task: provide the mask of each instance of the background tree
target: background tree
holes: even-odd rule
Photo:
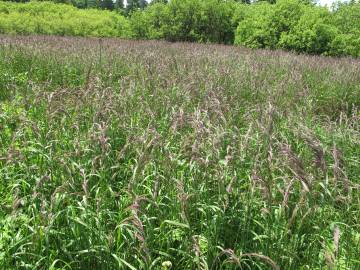
[[[245,4],[251,4],[252,1],[250,0],[235,0],[235,2],[237,2]]]
[[[149,3],[151,4],[155,4],[158,3],[167,4],[168,2],[168,0],[153,0]]]
[[[98,6],[98,1],[96,0],[87,0],[86,3],[87,3],[86,6],[88,8],[97,8]]]
[[[139,7],[142,9],[144,9],[147,5],[148,4],[146,0],[139,0]]]
[[[101,0],[100,3],[100,8],[102,9],[113,10],[114,8],[114,4],[113,0]]]
[[[56,3],[71,4],[71,1],[69,0],[54,0],[55,4]],[[27,2],[30,0],[21,0],[21,2]]]
[[[86,0],[71,0],[71,4],[76,7],[82,9],[87,8],[87,5]]]
[[[116,0],[115,5],[115,9],[120,10],[124,10],[124,1],[122,0]]]
[[[127,0],[126,11],[127,14],[129,14],[133,11],[139,8],[140,6],[139,0]]]
[[[51,32],[48,22],[36,13],[41,5],[41,10],[48,9],[49,17],[54,19],[62,8],[74,6],[81,9],[92,8],[111,10],[116,9],[118,14],[129,15],[117,24],[110,23],[110,28],[105,24],[99,22],[95,25],[87,23],[82,24],[78,23],[78,15],[69,16],[69,20],[65,20],[60,23],[54,22],[58,27],[54,34],[65,35],[95,35],[102,34],[118,36],[117,32],[122,31],[124,25],[128,25],[131,29],[128,37],[139,39],[165,39],[169,41],[179,41],[234,44],[254,48],[284,49],[306,53],[341,56],[343,55],[360,56],[360,5],[357,0],[349,2],[338,2],[333,4],[331,10],[314,4],[314,0],[276,0],[276,4],[269,4],[273,1],[237,0],[153,0],[149,6],[145,0],[128,0],[128,6],[124,7],[124,0],[74,0],[51,0],[54,2],[68,5],[32,2],[24,4],[0,1],[0,33],[26,33],[32,29],[30,33],[45,34]],[[113,22],[115,13],[104,13],[104,19],[99,21]],[[24,14],[23,9],[31,10],[29,19]],[[91,17],[94,10],[89,10],[83,13]],[[70,22],[77,22],[73,25],[69,26]]]

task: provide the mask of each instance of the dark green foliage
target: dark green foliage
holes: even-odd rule
[[[139,0],[139,6],[142,10],[143,9],[147,6],[147,1],[145,0]]]
[[[101,0],[99,3],[99,4],[102,9],[113,10],[114,8],[114,4],[113,0]]]
[[[127,0],[127,3],[126,10],[129,15],[130,13],[140,9],[144,9],[147,5],[147,1],[145,0]]]
[[[151,4],[155,4],[158,3],[167,4],[168,2],[168,0],[153,0],[149,3]]]
[[[98,6],[98,0],[86,0],[86,4],[87,8],[97,8]]]
[[[115,4],[115,8],[118,9],[123,10],[125,6],[124,5],[124,1],[122,0],[116,0]]]
[[[140,6],[139,0],[128,0],[127,3],[126,9],[128,13],[137,9],[141,7]]]
[[[237,2],[245,4],[251,4],[251,0],[235,0],[235,2]]]
[[[88,7],[87,4],[86,0],[71,0],[71,4],[75,7],[80,9],[84,9]],[[96,6],[94,7],[99,7],[98,4],[99,3],[101,2],[96,1]]]

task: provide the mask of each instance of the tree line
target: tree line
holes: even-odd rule
[[[32,33],[66,35],[117,37],[140,39],[162,39],[170,41],[178,41],[232,44],[254,48],[283,49],[303,53],[337,56],[360,56],[360,4],[358,0],[334,4],[331,9],[319,6],[310,0],[275,0],[252,2],[248,0],[239,1],[229,0],[156,0],[148,3],[144,0],[128,0],[126,7],[122,0],[113,1],[109,0],[53,0],[57,3],[43,2],[17,3],[0,2],[0,33],[13,33],[28,34]]]

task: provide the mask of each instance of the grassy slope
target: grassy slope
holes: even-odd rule
[[[129,269],[168,269],[162,263],[170,261],[174,269],[271,269],[331,269],[359,269],[360,233],[359,185],[360,165],[359,103],[360,99],[360,60],[298,56],[281,52],[255,51],[225,46],[106,40],[44,37],[26,37],[18,38],[1,36],[0,44],[0,269]]]

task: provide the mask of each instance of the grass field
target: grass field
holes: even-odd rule
[[[360,269],[360,60],[296,55],[279,51],[252,50],[229,46],[154,42],[144,42],[56,37],[20,37],[0,36],[0,269],[282,269],[287,270]]]

